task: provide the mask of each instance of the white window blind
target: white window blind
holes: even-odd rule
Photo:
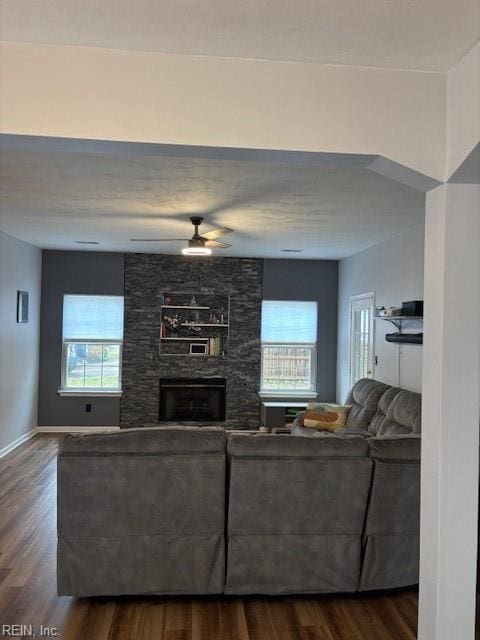
[[[88,340],[100,340],[123,341],[123,296],[70,295],[65,295],[63,307],[63,341]]]
[[[262,314],[261,337],[262,343],[279,344],[315,344],[317,340],[317,303],[309,301],[262,301]]]

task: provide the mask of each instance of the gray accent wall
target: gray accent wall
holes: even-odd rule
[[[327,401],[335,400],[336,391],[337,307],[338,261],[254,259],[216,257],[193,260],[181,256],[45,250],[43,255],[39,401],[38,426],[149,426],[158,424],[160,378],[177,377],[224,377],[227,381],[227,414],[224,426],[234,428],[255,428],[259,426],[260,345],[261,299],[317,300],[319,314],[318,335],[317,389],[319,399]],[[63,296],[69,293],[125,296],[125,325],[122,374],[123,398],[86,396],[72,397],[60,396]],[[223,357],[176,357],[159,355],[160,297],[162,291],[177,291],[227,294],[231,296],[229,353]],[[86,413],[86,403],[92,404],[92,412]]]
[[[38,381],[40,300],[42,256],[40,249],[0,232],[0,454],[7,451],[8,447],[31,432],[37,425],[37,411]],[[29,323],[16,323],[17,294],[19,290],[29,292]]]
[[[62,328],[64,294],[123,295],[124,289],[124,254],[116,253],[44,250],[43,257],[41,319],[38,426],[118,426],[120,418],[120,399],[116,397],[65,397],[58,394],[61,383]],[[86,413],[86,403],[92,404],[92,412]]]
[[[328,260],[311,260],[269,259],[264,261],[263,286],[263,299],[268,300],[287,300],[316,301],[318,306],[317,361],[317,388],[318,400],[327,402],[335,401],[336,395],[337,335],[338,261]]]
[[[125,254],[125,330],[124,335],[121,413],[121,427],[153,426],[159,424],[159,378],[197,378],[220,377],[226,379],[226,419],[224,425],[228,428],[255,428],[259,426],[260,330],[263,260],[256,259],[212,257],[196,259],[167,255]],[[161,292],[208,293],[230,295],[230,336],[228,353],[222,357],[197,357],[160,355],[159,350]]]

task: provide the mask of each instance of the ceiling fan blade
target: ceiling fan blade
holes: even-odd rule
[[[232,229],[224,227],[223,228],[219,228],[209,231],[205,233],[202,233],[201,237],[207,240],[213,240],[226,234],[233,232],[233,229]]]
[[[233,245],[221,242],[220,242],[216,240],[207,240],[205,243],[206,248],[207,247],[220,248],[227,248],[232,246]]]
[[[162,239],[156,238],[133,238],[129,240],[132,242],[181,242],[185,242],[189,240],[189,238],[160,238]]]

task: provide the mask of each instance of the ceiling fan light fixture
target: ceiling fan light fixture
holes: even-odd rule
[[[208,247],[206,246],[206,242],[203,238],[198,235],[198,231],[197,220],[201,220],[201,218],[197,219],[195,218],[191,221],[195,220],[195,233],[192,239],[188,241],[188,246],[182,249],[183,255],[192,256],[203,256],[210,255],[213,251]]]
[[[211,255],[212,251],[210,248],[203,246],[196,246],[190,247],[190,246],[182,249],[182,254],[188,256],[202,256]]]
[[[187,247],[182,249],[183,255],[190,256],[207,256],[212,254],[212,247],[221,249],[225,249],[231,247],[231,245],[218,240],[218,238],[233,231],[232,229],[225,227],[214,229],[202,235],[199,234],[198,228],[203,223],[203,218],[199,216],[191,216],[190,220],[194,228],[194,233],[191,239],[189,239]],[[130,242],[186,242],[187,238],[131,238]]]

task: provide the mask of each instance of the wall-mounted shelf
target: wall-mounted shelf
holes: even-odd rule
[[[398,329],[396,333],[385,334],[386,341],[394,343],[413,344],[423,344],[423,332],[409,333],[404,331],[405,325],[412,322],[423,323],[423,316],[375,316],[375,320],[384,320],[391,323]]]
[[[196,338],[188,337],[162,337],[161,340],[164,341],[185,341],[190,342],[195,341],[193,342],[202,341],[207,341],[211,338],[201,337],[194,337]]]
[[[228,324],[216,323],[195,323],[185,322],[180,324],[182,325],[180,326],[189,327],[221,327],[225,328],[230,326]]]
[[[375,320],[384,320],[392,323],[401,332],[403,325],[407,322],[415,321],[419,321],[423,322],[423,316],[375,316]]]
[[[162,310],[163,309],[181,309],[202,310],[209,310],[210,308],[211,307],[206,306],[202,306],[180,305],[161,305]]]

